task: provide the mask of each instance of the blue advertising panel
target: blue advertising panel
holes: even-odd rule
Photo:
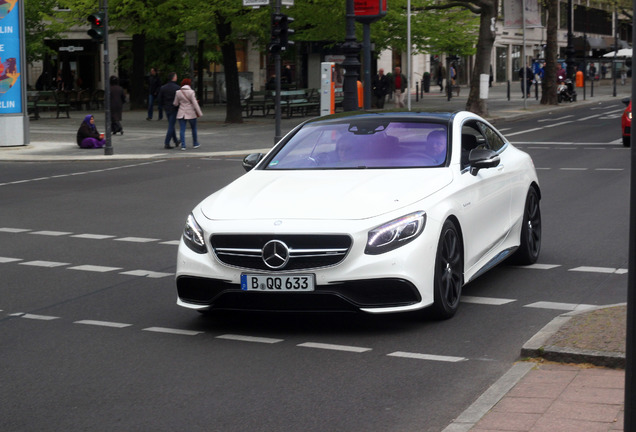
[[[22,112],[22,86],[19,79],[21,61],[20,54],[21,50],[20,39],[20,33],[19,0],[0,0],[0,114],[13,114]]]

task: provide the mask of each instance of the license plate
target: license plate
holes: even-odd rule
[[[241,289],[247,291],[277,291],[281,292],[286,291],[314,291],[314,275],[310,274],[282,275],[267,275],[241,274]]]

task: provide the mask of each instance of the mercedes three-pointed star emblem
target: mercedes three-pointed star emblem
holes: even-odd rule
[[[288,263],[290,255],[289,248],[284,242],[277,240],[271,240],[262,247],[262,257],[263,261],[269,268],[276,269],[282,268]]]

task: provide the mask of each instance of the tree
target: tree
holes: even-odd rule
[[[449,0],[449,2],[427,7],[430,9],[446,9],[456,7],[463,7],[478,15],[479,13],[479,32],[476,50],[475,62],[471,79],[471,84],[468,99],[466,105],[466,110],[482,115],[488,115],[487,100],[480,98],[480,75],[485,74],[490,75],[491,54],[495,39],[496,33],[495,24],[497,16],[498,4],[498,0]]]
[[[25,35],[26,59],[29,64],[39,60],[43,59],[46,54],[51,54],[54,52],[45,44],[45,40],[50,39],[59,38],[61,32],[65,31],[69,27],[54,18],[53,13],[54,9],[58,2],[55,0],[42,0],[38,1],[25,1]]]
[[[558,16],[557,16],[559,0],[546,0],[544,6],[546,6],[548,14],[547,21],[546,59],[544,72],[544,76],[542,80],[542,95],[540,103],[548,105],[557,105],[557,71],[558,47],[557,37],[558,23]]]

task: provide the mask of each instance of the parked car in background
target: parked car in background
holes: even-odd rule
[[[456,314],[463,286],[509,257],[519,264],[532,264],[538,260],[541,243],[540,187],[531,157],[513,146],[486,120],[470,112],[440,113],[388,112],[384,113],[344,113],[306,121],[287,134],[268,154],[250,154],[242,161],[248,173],[198,203],[187,219],[178,251],[176,282],[179,305],[203,312],[217,309],[359,311],[370,313],[386,313],[429,309],[433,315],[444,320]]]
[[[626,106],[621,118],[621,128],[622,132],[623,146],[630,147],[631,133],[632,106],[631,99],[629,98],[624,98],[622,101]]]

